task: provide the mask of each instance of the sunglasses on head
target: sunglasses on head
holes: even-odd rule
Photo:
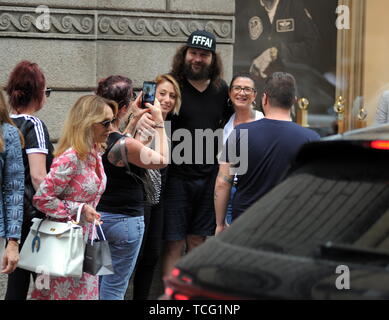
[[[52,89],[51,88],[47,88],[45,91],[45,96],[48,97],[50,96]]]
[[[112,125],[115,121],[117,119],[113,118],[112,120],[105,120],[99,123],[102,125],[106,128],[108,129],[110,125]]]

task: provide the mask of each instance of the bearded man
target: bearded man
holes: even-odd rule
[[[212,134],[218,129],[222,128],[226,121],[232,115],[233,111],[228,105],[228,86],[222,78],[222,64],[220,56],[216,51],[216,39],[214,35],[206,31],[197,30],[190,35],[186,45],[179,48],[174,56],[171,73],[180,84],[182,99],[182,103],[179,115],[170,117],[172,128],[172,160],[168,170],[166,186],[163,199],[165,220],[164,231],[165,247],[163,257],[163,275],[168,275],[183,252],[185,247],[189,251],[205,241],[206,237],[212,235],[216,225],[215,220],[213,195],[214,185],[218,169],[216,157],[218,150],[218,137]],[[198,137],[204,132],[211,135],[211,139]]]

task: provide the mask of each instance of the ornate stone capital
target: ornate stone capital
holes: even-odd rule
[[[204,29],[215,34],[221,43],[233,43],[233,18],[214,16],[174,15],[170,14],[133,14],[123,15],[101,14],[98,18],[98,39],[114,39],[145,40],[172,41],[185,41],[190,33],[198,29]]]
[[[0,36],[11,37],[23,37],[46,38],[59,38],[72,39],[76,38],[89,39],[95,39],[96,32],[95,25],[96,16],[92,11],[85,11],[51,10],[47,13],[36,13],[34,8],[20,8],[0,7]]]
[[[181,42],[185,41],[189,34],[195,30],[202,29],[212,32],[217,36],[219,43],[234,43],[234,16],[220,16],[156,13],[148,13],[96,10],[72,10],[52,9],[48,8],[47,12],[36,12],[36,8],[0,6],[0,37],[52,38],[59,39],[114,40],[153,41]]]

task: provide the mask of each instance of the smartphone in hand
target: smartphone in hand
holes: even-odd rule
[[[149,81],[146,81],[143,83],[141,109],[142,108],[147,108],[145,104],[147,103],[154,104],[155,97],[156,93],[156,86],[157,86],[156,82]]]

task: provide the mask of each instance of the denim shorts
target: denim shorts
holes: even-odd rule
[[[168,176],[164,196],[164,211],[165,215],[164,234],[164,239],[169,241],[182,240],[188,235],[209,236],[213,235],[215,231],[216,225],[213,194],[215,185],[216,173],[204,178],[190,178],[184,177]]]

